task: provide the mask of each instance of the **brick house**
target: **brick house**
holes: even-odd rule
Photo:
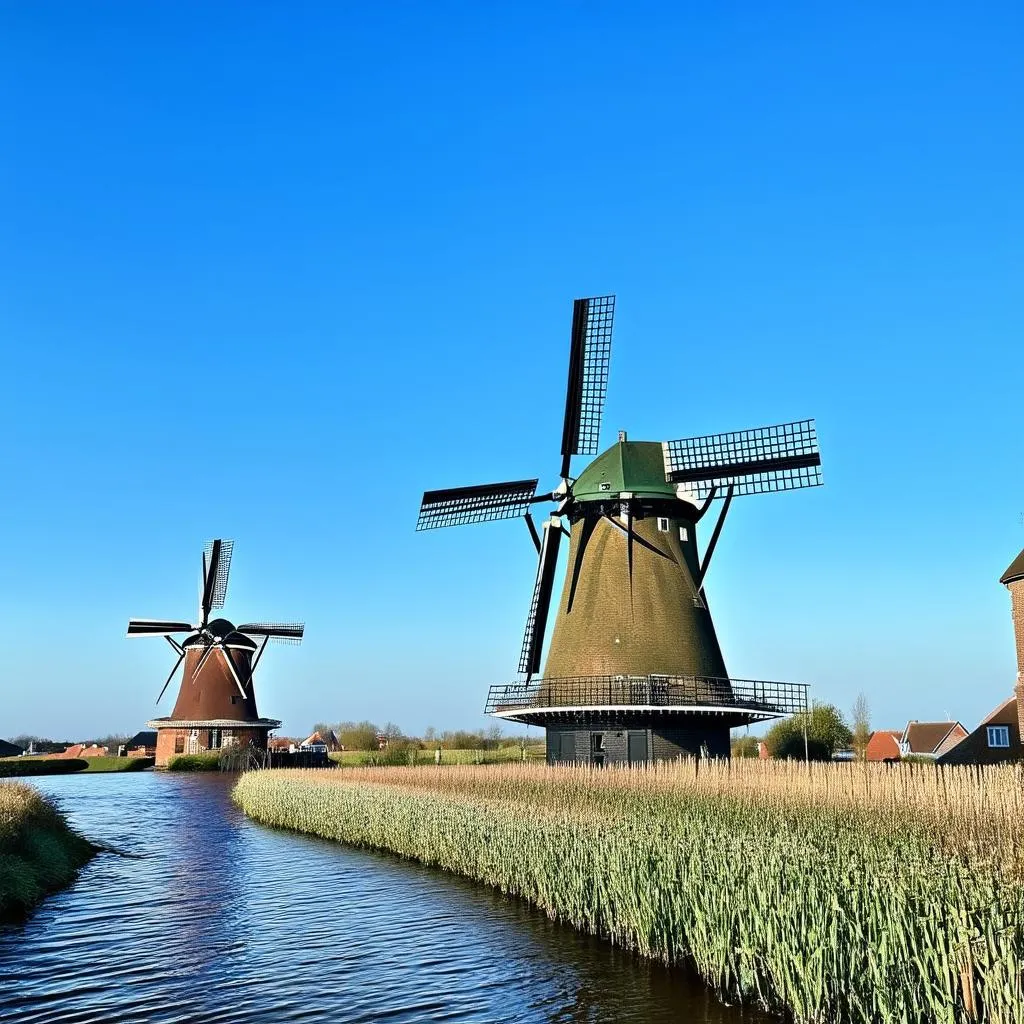
[[[1014,693],[981,722],[977,728],[940,759],[941,764],[987,764],[1024,759],[1024,550],[1022,550],[999,579],[1010,592],[1018,670]]]
[[[922,722],[911,720],[904,731],[900,740],[900,753],[902,757],[913,756],[939,758],[968,735],[967,730],[957,721],[933,722]]]
[[[865,752],[865,760],[875,762],[886,762],[897,761],[901,758],[900,743],[903,737],[903,730],[875,730],[870,737]]]

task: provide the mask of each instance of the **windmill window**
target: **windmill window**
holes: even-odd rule
[[[688,541],[688,529],[685,527],[679,527],[679,539],[684,542]]]
[[[669,524],[669,519],[665,517],[658,517],[657,523],[659,532],[668,532],[670,527]]]
[[[1010,746],[1009,737],[1009,727],[1005,725],[988,726],[987,733],[988,748],[1007,748]]]
[[[599,483],[599,491],[610,491],[611,487],[611,483],[608,481],[604,481]]]
[[[180,754],[184,753],[185,747],[185,737],[181,735],[175,736],[174,749],[175,754]]]

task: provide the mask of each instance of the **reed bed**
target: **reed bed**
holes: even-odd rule
[[[531,766],[255,772],[241,778],[234,797],[248,815],[265,823],[388,851],[479,880],[532,902],[552,916],[668,964],[688,959],[722,996],[790,1014],[798,1022],[1024,1022],[1024,772],[1019,767],[945,769],[864,765],[801,765],[772,762],[691,762],[640,769]]]
[[[69,884],[76,876],[79,869],[95,852],[91,844],[69,828],[63,816],[53,803],[31,786],[16,782],[0,783],[0,921],[14,920],[23,916],[48,893]]]

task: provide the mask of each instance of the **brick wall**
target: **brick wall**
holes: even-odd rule
[[[1014,629],[1017,663],[1017,677],[1015,691],[1017,699],[1018,720],[1021,738],[1024,739],[1024,580],[1016,580],[1007,585],[1011,596],[1011,606]]]
[[[178,754],[189,753],[206,753],[210,748],[210,728],[200,727],[195,729],[187,728],[160,728],[157,732],[155,767],[166,767],[171,758]],[[252,745],[259,750],[266,749],[268,730],[240,727],[232,730],[234,744],[240,746]],[[226,745],[223,741],[225,729],[221,729],[222,744],[221,749]]]

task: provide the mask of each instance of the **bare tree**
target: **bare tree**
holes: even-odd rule
[[[866,756],[866,749],[871,736],[870,717],[870,708],[866,697],[862,691],[855,699],[852,709],[853,731],[852,744],[859,760],[863,760]]]

